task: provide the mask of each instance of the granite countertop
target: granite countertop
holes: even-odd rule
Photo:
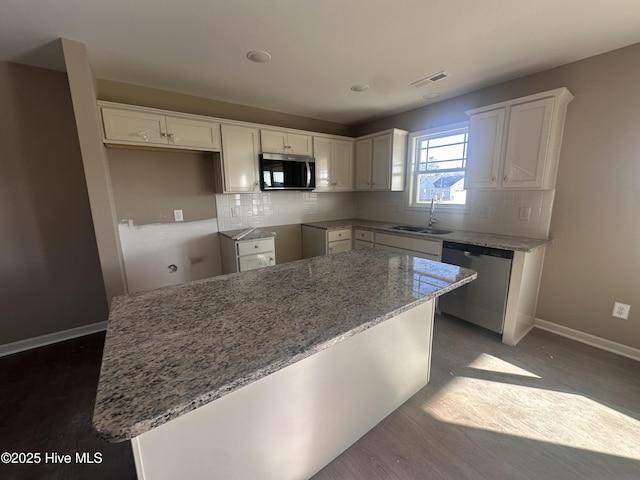
[[[552,241],[548,239],[541,239],[466,231],[453,231],[447,234],[428,234],[393,230],[391,227],[403,224],[397,222],[393,223],[389,222],[376,221],[357,219],[340,220],[308,223],[304,223],[304,225],[330,230],[355,227],[417,238],[428,238],[507,250],[529,252],[546,245],[550,244]]]
[[[237,241],[251,241],[266,238],[274,237],[277,235],[273,232],[269,232],[261,230],[256,228],[251,231]],[[235,240],[234,237],[238,236],[251,229],[236,229],[238,230],[222,231],[218,233],[227,237]]]
[[[419,304],[473,280],[477,275],[471,270],[394,252],[366,249],[313,258],[246,272],[238,273],[117,297],[113,300],[106,337],[93,421],[95,428],[104,439],[116,442],[132,438],[369,328]]]

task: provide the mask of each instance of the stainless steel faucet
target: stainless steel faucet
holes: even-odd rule
[[[435,207],[434,202],[434,197],[432,197],[431,201],[429,218],[428,225],[430,227],[436,223],[437,223],[437,219],[434,216]]]

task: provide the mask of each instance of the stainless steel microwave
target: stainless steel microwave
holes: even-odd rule
[[[287,190],[313,190],[315,187],[315,159],[307,156],[282,154],[262,153],[259,158],[260,187],[262,191]]]

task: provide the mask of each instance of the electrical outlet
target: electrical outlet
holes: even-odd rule
[[[176,222],[180,222],[184,221],[183,215],[183,211],[180,209],[178,210],[174,210],[174,221]]]
[[[519,220],[524,221],[530,221],[531,213],[531,207],[520,207],[519,212]]]
[[[621,303],[619,302],[615,302],[614,305],[612,315],[614,317],[622,319],[627,320],[629,315],[630,309],[630,305]]]

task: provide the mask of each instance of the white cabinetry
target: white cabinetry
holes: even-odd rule
[[[103,127],[104,142],[110,144],[149,146],[158,146],[183,149],[213,151],[220,151],[221,147],[220,136],[220,124],[203,117],[140,107],[135,107],[107,102],[99,102]]]
[[[375,248],[401,252],[437,261],[441,261],[442,242],[438,240],[426,239],[420,239],[406,236],[375,232]]]
[[[221,157],[214,157],[218,174],[216,178],[218,192],[225,193],[250,193],[258,190],[258,169],[257,165],[259,148],[259,130],[255,128],[230,124],[223,124],[221,128],[223,151]]]
[[[303,155],[307,155],[311,156],[313,152],[312,136],[304,134],[285,131],[283,130],[273,130],[261,129],[261,147],[263,152],[296,154]]]
[[[484,188],[553,189],[555,184],[567,106],[574,96],[565,88],[554,90],[472,110],[466,112],[470,119],[468,154],[465,188]]]
[[[352,228],[332,230],[304,225],[302,225],[302,257],[307,258],[329,254],[337,253],[351,250],[352,246]]]
[[[354,231],[354,249],[362,249],[373,248],[374,234],[372,231],[359,229],[355,228]]]
[[[468,143],[468,157],[465,175],[465,188],[480,188],[497,187],[498,183],[502,146],[505,116],[505,107],[472,115],[469,122],[469,137],[474,139]]]
[[[313,142],[314,155],[316,162],[315,166],[316,170],[316,186],[315,191],[324,192],[353,191],[353,141],[320,137],[314,137]]]
[[[398,191],[404,191],[407,138],[408,132],[395,129],[358,138],[355,143],[355,190],[375,190]]]
[[[275,243],[273,237],[265,238],[255,240],[235,240],[224,235],[220,235],[221,243],[222,269],[223,273],[230,273],[247,271],[268,266],[275,265]]]

